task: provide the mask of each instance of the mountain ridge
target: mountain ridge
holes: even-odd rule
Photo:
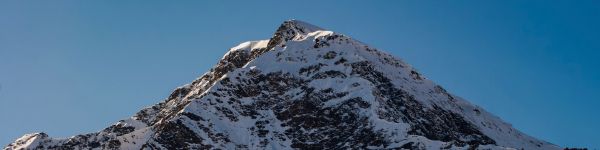
[[[269,40],[245,42],[229,50],[211,70],[189,84],[177,88],[165,101],[144,109],[129,119],[123,120],[99,132],[74,136],[66,139],[54,139],[43,133],[26,134],[4,149],[34,148],[49,149],[174,149],[182,148],[205,149],[217,148],[230,149],[272,149],[357,148],[456,149],[479,148],[502,149],[560,149],[554,145],[525,135],[481,108],[449,93],[441,87],[428,80],[409,65],[390,55],[351,38],[298,20],[291,20],[283,22]]]

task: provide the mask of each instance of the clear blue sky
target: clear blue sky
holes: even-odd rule
[[[140,109],[162,101],[175,87],[188,83],[209,69],[231,47],[248,40],[268,39],[283,20],[295,18],[348,35],[401,58],[418,69],[423,74],[455,94],[487,109],[527,134],[562,146],[600,148],[600,1],[467,1],[420,2],[412,1],[396,1],[392,3],[347,1],[333,2],[308,1],[280,2],[276,1],[216,3],[200,1],[127,1],[110,1],[0,1],[0,145],[4,145],[26,133],[44,131],[53,137],[63,137],[100,130],[121,119],[127,118]]]

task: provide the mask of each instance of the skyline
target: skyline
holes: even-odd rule
[[[525,133],[561,146],[598,148],[600,119],[596,118],[600,90],[598,50],[599,46],[599,5],[593,1],[553,3],[537,2],[480,2],[476,4],[461,2],[418,3],[406,2],[389,4],[383,3],[339,3],[331,2],[309,6],[291,3],[268,9],[258,9],[270,2],[257,3],[241,2],[234,4],[197,2],[185,3],[150,2],[141,4],[131,2],[86,2],[71,1],[30,3],[5,1],[0,3],[0,114],[0,119],[8,121],[0,126],[0,141],[4,145],[27,133],[44,131],[53,137],[63,137],[97,131],[121,119],[127,118],[142,108],[160,102],[175,88],[190,82],[205,72],[216,63],[228,49],[244,41],[268,39],[283,20],[297,19],[350,36],[402,59],[416,68],[425,76],[450,92],[486,109]]]

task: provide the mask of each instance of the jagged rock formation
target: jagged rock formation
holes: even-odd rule
[[[51,138],[43,133],[28,134],[6,146],[6,150],[25,148],[30,149],[289,149],[293,148],[304,149],[520,149],[560,149],[554,145],[525,135],[486,111],[453,95],[416,72],[411,66],[392,56],[344,35],[330,31],[296,20],[283,22],[270,40],[245,42],[231,49],[214,68],[191,83],[178,88],[164,101],[142,110],[129,119],[123,120],[101,131],[62,139]]]

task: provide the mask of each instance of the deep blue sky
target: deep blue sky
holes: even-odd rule
[[[153,2],[145,1],[126,2],[120,1],[0,1],[0,145],[5,145],[24,134],[43,131],[54,137],[63,137],[100,130],[121,119],[127,118],[140,109],[161,101],[176,87],[190,82],[213,66],[229,48],[248,40],[268,39],[283,20],[295,18],[345,34],[402,58],[432,80],[443,86],[451,92],[487,109],[527,134],[562,146],[600,148],[600,29],[600,1],[469,1],[416,2],[412,1],[364,2],[344,1],[336,2],[302,1],[286,3],[274,1],[216,3],[200,1]]]

